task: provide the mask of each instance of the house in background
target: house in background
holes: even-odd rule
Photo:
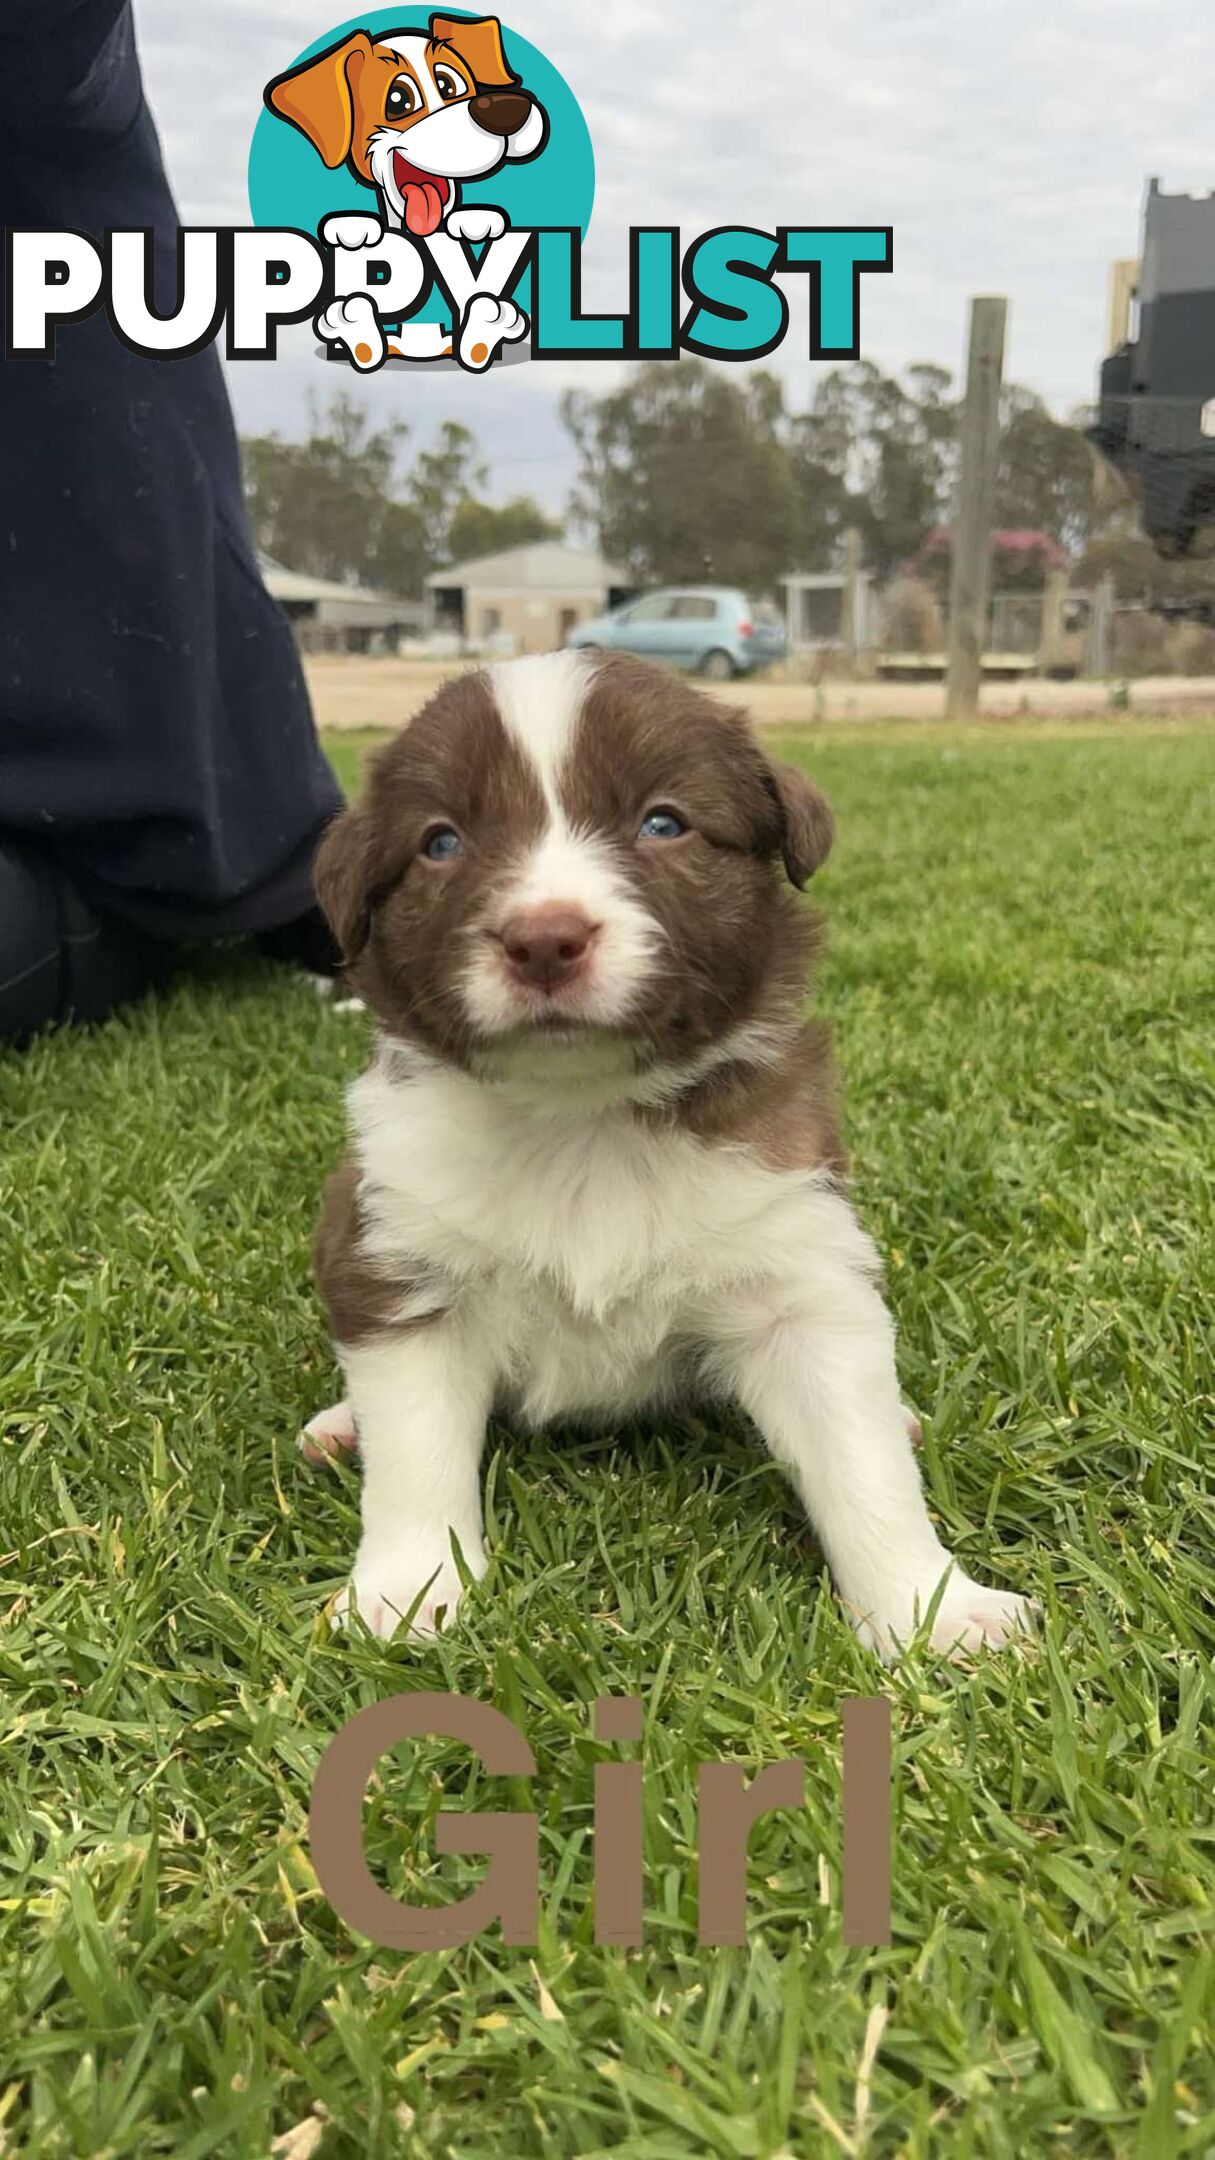
[[[265,556],[259,562],[266,586],[290,619],[302,650],[309,652],[377,653],[395,652],[403,639],[420,637],[426,622],[426,603],[326,580],[289,570]]]
[[[502,551],[436,571],[426,578],[432,633],[455,637],[463,644],[497,647],[505,652],[534,653],[562,647],[570,631],[629,597],[634,588],[625,572],[591,551],[578,550],[560,541],[541,541]]]

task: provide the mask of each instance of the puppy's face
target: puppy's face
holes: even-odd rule
[[[381,190],[401,224],[420,238],[436,230],[453,202],[456,181],[491,174],[507,159],[530,159],[543,145],[547,126],[542,108],[520,84],[507,63],[496,18],[473,20],[432,16],[428,33],[404,30],[372,39],[363,30],[272,83],[265,94],[269,108],[302,130],[330,167],[346,162],[365,181]]]
[[[693,1057],[763,1012],[766,992],[797,998],[804,955],[803,923],[784,878],[802,884],[829,851],[832,821],[825,802],[800,774],[767,760],[742,714],[722,706],[682,679],[633,658],[569,652],[513,661],[450,681],[372,765],[364,800],[327,833],[317,863],[317,890],[348,960],[351,977],[388,1030],[466,1068],[502,1072],[595,1043],[616,1045],[641,1071]]]

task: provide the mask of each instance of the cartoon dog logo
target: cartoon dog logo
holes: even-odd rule
[[[420,240],[440,231],[477,244],[500,237],[508,223],[502,211],[484,204],[459,208],[460,182],[489,176],[507,162],[536,158],[549,136],[545,110],[508,64],[497,17],[468,19],[431,15],[428,30],[404,29],[373,37],[361,29],[274,79],[264,92],[267,108],[302,131],[330,170],[345,165],[360,182],[378,192],[380,215],[336,214],[323,221],[322,237],[330,246],[374,247],[386,230],[404,231]],[[474,298],[458,331],[464,365],[486,366],[501,344],[524,336],[528,321],[510,299]],[[378,365],[386,350],[375,313],[365,295],[333,303],[316,320],[317,335],[346,346],[358,366]],[[444,358],[453,351],[450,336],[436,324],[406,325],[387,340],[388,355],[416,359]]]

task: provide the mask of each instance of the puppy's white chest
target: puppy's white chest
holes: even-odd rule
[[[500,1405],[538,1424],[556,1417],[602,1417],[624,1414],[673,1394],[688,1368],[687,1320],[676,1303],[643,1295],[618,1299],[600,1315],[577,1310],[559,1285],[504,1268],[498,1276],[469,1286],[465,1293],[468,1317],[479,1338],[493,1344]]]
[[[462,1307],[493,1344],[495,1365],[511,1398],[534,1417],[625,1408],[666,1392],[685,1364],[700,1312],[728,1286],[777,1271],[796,1241],[793,1217],[804,1208],[806,1180],[766,1171],[746,1158],[637,1121],[626,1108],[589,1118],[512,1102],[457,1074],[429,1073],[401,1087],[373,1069],[351,1092],[352,1123],[363,1172],[369,1247],[383,1265],[406,1267],[420,1259],[452,1281]]]

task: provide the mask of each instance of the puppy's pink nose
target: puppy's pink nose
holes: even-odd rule
[[[502,944],[513,975],[522,983],[549,991],[567,985],[582,971],[596,926],[578,909],[558,903],[546,903],[510,917],[502,932]]]

